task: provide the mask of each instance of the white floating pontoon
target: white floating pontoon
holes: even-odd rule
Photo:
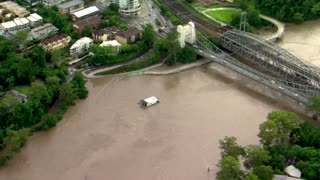
[[[150,97],[142,100],[140,100],[139,104],[143,107],[148,107],[158,103],[160,103],[160,101],[157,97],[153,96]]]

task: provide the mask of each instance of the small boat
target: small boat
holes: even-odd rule
[[[160,101],[157,97],[153,96],[150,97],[142,100],[141,99],[139,103],[140,105],[140,106],[144,107],[148,107],[154,105],[158,103],[160,103]]]

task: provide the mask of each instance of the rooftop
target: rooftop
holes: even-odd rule
[[[121,44],[116,40],[112,40],[110,41],[104,41],[99,45],[102,47],[109,46],[113,46],[118,47],[116,46],[121,46]]]
[[[39,15],[36,13],[31,14],[29,17],[32,17],[37,20],[42,20],[43,18]]]
[[[68,37],[68,36],[64,34],[59,34],[61,35],[57,35],[49,39],[46,39],[41,42],[42,44],[46,45],[50,44],[59,40],[61,40]]]
[[[84,1],[82,0],[74,0],[67,2],[60,5],[57,7],[65,9],[79,4],[84,3]]]
[[[29,20],[26,18],[15,18],[14,21],[17,25],[24,25],[29,23]]]
[[[95,6],[91,6],[89,7],[84,9],[76,12],[72,14],[78,18],[80,18],[87,15],[97,12],[99,12],[99,9]]]
[[[131,28],[124,32],[120,33],[117,34],[117,35],[122,37],[126,39],[134,35],[136,35],[142,32],[142,31],[136,28],[136,27],[132,27],[134,28]]]
[[[285,168],[285,172],[290,176],[298,178],[302,177],[301,176],[301,171],[293,166],[294,165],[291,165]]]
[[[108,34],[115,33],[119,31],[119,27],[113,26],[112,27],[108,27],[103,29],[96,30],[92,33],[98,36],[102,36],[106,34]]]
[[[35,33],[48,30],[48,29],[52,29],[58,31],[58,28],[57,28],[50,23],[47,23],[43,25],[35,28],[31,30],[31,31]]]
[[[72,49],[76,48],[85,44],[89,44],[93,42],[94,41],[90,38],[88,37],[84,37],[80,39],[75,42],[70,48],[71,49]]]
[[[7,29],[11,28],[16,26],[16,24],[12,21],[7,22],[1,23],[2,26]]]
[[[78,29],[83,28],[97,22],[100,22],[101,21],[101,17],[99,16],[92,16],[94,17],[89,17],[79,21],[73,25],[75,26],[73,27],[80,28]]]
[[[18,16],[23,17],[31,13],[27,10],[27,9],[23,7],[18,5],[16,2],[10,1],[5,1],[0,3],[0,6],[3,7],[12,12]]]

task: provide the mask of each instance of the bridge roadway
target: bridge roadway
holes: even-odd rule
[[[213,60],[213,61],[244,75],[288,96],[302,103],[307,104],[309,98],[315,95],[320,95],[320,69],[306,64],[288,52],[269,41],[255,35],[240,31],[234,30],[233,28],[219,27],[215,26],[199,15],[193,12],[179,1],[175,0],[157,0],[162,4],[166,4],[169,8],[182,22],[186,23],[191,20],[195,23],[197,29],[203,33],[208,34],[208,29],[214,31],[223,47],[256,65],[259,67],[260,71],[254,69],[235,59],[212,44],[203,36],[199,36],[200,33],[197,34],[197,42],[195,46],[197,49],[197,53]],[[266,71],[268,73],[262,73]]]
[[[285,86],[282,80],[269,76],[258,71],[240,62],[213,44],[209,41],[202,35],[198,35],[196,43],[192,45],[195,47],[197,53],[202,56],[212,60],[212,61],[232,70],[262,84],[287,96],[304,104],[307,104],[309,97],[300,94],[293,88]]]

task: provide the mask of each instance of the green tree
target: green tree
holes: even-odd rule
[[[264,146],[268,146],[273,144],[288,143],[290,139],[290,136],[292,132],[300,127],[301,120],[299,118],[295,113],[278,110],[279,111],[274,111],[268,114],[267,121],[267,122],[262,123],[260,126],[260,133],[257,135],[260,137],[260,141]]]
[[[31,82],[35,80],[35,76],[37,73],[37,66],[36,68],[30,59],[21,59],[19,63],[18,63],[16,67],[17,69],[17,77],[23,80],[25,84],[29,84]]]
[[[278,128],[275,122],[273,121],[267,121],[263,123],[259,126],[260,131],[258,135],[258,136],[260,139],[261,144],[263,144],[265,146],[269,146],[273,144],[278,135]]]
[[[26,144],[28,136],[30,135],[30,129],[26,128],[22,128],[22,129],[15,131],[8,128],[6,130],[6,134],[7,134],[6,138],[3,139],[5,147],[9,148],[11,152],[15,153],[19,152],[20,148],[24,145]]]
[[[245,180],[259,180],[258,176],[257,176],[254,174],[252,173],[248,173],[250,174],[246,175]]]
[[[28,31],[20,31],[18,32],[13,36],[10,38],[10,40],[14,46],[15,47],[19,47],[17,46],[24,47],[26,43],[26,39],[28,35]]]
[[[57,122],[57,120],[55,116],[48,114],[47,114],[43,116],[42,119],[42,127],[40,128],[44,129],[48,129],[55,126]]]
[[[234,137],[228,137],[226,136],[223,140],[219,140],[219,144],[220,144],[219,148],[221,149],[221,156],[224,157],[231,156],[235,158],[238,158],[238,156],[246,154],[245,153],[244,148],[237,144],[237,139]]]
[[[75,103],[75,101],[78,97],[72,84],[71,83],[67,83],[65,84],[61,87],[60,92],[61,103],[62,107],[66,107],[70,105],[74,105]]]
[[[218,166],[220,169],[218,173],[217,174],[217,179],[220,180],[242,180],[244,173],[240,168],[240,161],[235,158],[231,156],[227,156],[223,158],[223,159],[219,161]]]
[[[142,40],[144,44],[148,47],[152,47],[154,42],[155,42],[156,38],[156,33],[153,28],[151,24],[147,24],[144,28],[144,30],[142,36]]]
[[[86,27],[83,31],[82,34],[83,37],[91,37],[92,36],[92,32],[93,30],[91,26]]]
[[[178,55],[178,61],[183,63],[187,63],[194,62],[196,60],[197,56],[197,54],[194,48],[189,46],[184,46],[186,47],[182,48]]]
[[[55,99],[58,95],[61,87],[60,82],[61,84],[60,78],[59,78],[56,76],[50,76],[46,78],[46,82],[45,82],[49,96],[52,97],[49,99]]]
[[[260,180],[273,180],[273,176],[274,178],[272,167],[270,166],[260,165],[262,166],[255,167],[253,171],[254,174],[258,176]]]
[[[31,86],[28,91],[28,99],[30,99],[32,101],[40,101],[45,104],[49,104],[50,102],[49,96],[48,93],[47,88],[43,83],[39,81],[36,81],[32,83]]]
[[[63,51],[61,50],[54,50],[50,52],[51,56],[51,62],[55,63],[54,64],[59,66],[60,65],[64,62],[65,58],[64,60],[63,53]]]
[[[76,89],[76,93],[79,98],[82,99],[86,98],[88,94],[88,91],[85,86],[86,81],[84,80],[83,76],[80,72],[76,72],[72,81],[70,82],[72,83],[74,88]]]
[[[309,99],[307,106],[307,108],[306,108],[308,112],[312,112],[314,115],[313,114],[314,118],[314,119],[318,119],[318,118],[320,115],[320,96],[313,96],[313,97]]]
[[[271,157],[269,154],[269,152],[258,145],[249,145],[249,146],[245,148],[246,152],[246,154],[244,164],[246,168],[251,169],[269,162],[271,158]]]
[[[109,6],[109,9],[114,12],[118,12],[120,7],[119,6],[119,5],[115,3],[111,3]]]
[[[34,48],[33,49],[31,54],[31,58],[32,62],[33,62],[40,67],[44,67],[46,62],[46,53],[42,47],[38,46]]]

